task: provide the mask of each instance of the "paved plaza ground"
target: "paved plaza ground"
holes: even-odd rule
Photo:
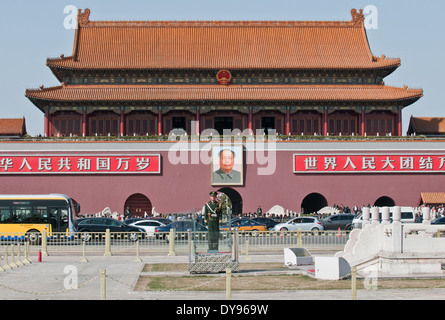
[[[144,271],[144,265],[149,264],[167,263],[172,264],[183,264],[188,262],[188,256],[147,255],[141,257],[142,261],[136,262],[134,257],[128,256],[88,256],[88,262],[81,262],[81,256],[55,255],[44,257],[42,262],[37,262],[37,257],[30,256],[34,263],[0,273],[0,300],[93,300],[101,298],[100,271],[106,269],[106,300],[115,300],[226,300],[226,291],[137,291],[133,290],[141,275],[150,275]],[[252,290],[232,291],[232,300],[260,300],[264,301],[279,300],[351,300],[351,290],[323,290],[319,288],[315,290],[280,290],[280,285],[278,281],[276,290]],[[357,300],[438,300],[445,299],[445,288],[435,288],[422,289],[377,289],[357,290]],[[276,263],[283,263],[283,254],[250,255],[250,261],[244,261],[245,257],[240,258],[240,264]],[[298,271],[290,269],[281,270],[281,274],[292,274]],[[72,290],[67,290],[73,283],[77,281],[78,289]],[[267,269],[253,275],[268,274]],[[276,270],[270,273],[275,272],[278,280],[280,276]],[[213,277],[225,277],[224,273]]]

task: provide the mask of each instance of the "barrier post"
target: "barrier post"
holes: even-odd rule
[[[15,247],[14,245],[10,245],[11,249],[11,263],[9,264],[12,268],[16,268],[19,266],[15,263],[14,259],[15,260],[14,258],[15,254]]]
[[[172,227],[172,229],[170,229],[169,238],[169,251],[168,256],[176,256],[175,249],[175,231]]]
[[[24,264],[21,260],[21,254],[20,243],[17,243],[17,258],[16,262],[17,266],[24,266]]]
[[[238,261],[239,253],[239,242],[238,231],[236,228],[233,233],[233,237],[232,254],[232,260],[234,261]]]
[[[226,268],[226,300],[232,300],[231,280],[231,270],[230,268]]]
[[[249,239],[246,239],[245,242],[245,260],[247,261],[251,261],[251,258],[249,256]]]
[[[112,256],[111,249],[111,234],[110,229],[106,229],[105,236],[105,251],[104,256]]]
[[[26,243],[25,241],[25,246],[24,261],[22,261],[26,264],[31,264],[32,262],[30,258],[29,251],[29,241],[27,241]]]
[[[357,269],[355,266],[351,268],[351,282],[352,296],[352,300],[357,300],[357,282],[356,284],[357,276]]]
[[[8,259],[9,253],[8,247],[6,244],[4,248],[5,250],[5,265],[3,267],[4,270],[11,270],[12,268],[9,264],[9,257]]]
[[[106,300],[106,271],[105,269],[101,269],[100,274],[100,280],[101,286],[100,284],[101,296],[101,300]]]
[[[2,267],[0,265],[0,272],[5,272],[6,270]],[[1,258],[1,257],[0,256],[0,258]]]
[[[86,257],[86,244],[84,240],[82,242],[82,257],[80,261],[81,262],[89,262],[87,258]]]
[[[41,237],[42,237],[41,242],[41,247],[42,245],[41,252],[43,256],[48,256],[47,245],[47,231],[45,228],[42,232]]]
[[[302,229],[300,228],[298,228],[297,235],[297,248],[302,248]]]
[[[137,240],[136,243],[136,257],[134,261],[137,262],[142,262],[142,260],[139,255],[139,240]]]

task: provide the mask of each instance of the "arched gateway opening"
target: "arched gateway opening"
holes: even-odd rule
[[[131,195],[128,199],[127,197],[127,199],[124,206],[124,213],[127,208],[128,207],[130,211],[130,217],[144,217],[145,213],[150,214],[151,214],[152,210],[152,206],[151,201],[144,195],[139,193]]]
[[[232,214],[237,215],[242,213],[243,211],[243,205],[241,195],[235,190],[231,188],[225,187],[227,188],[222,188],[217,191],[223,193],[230,199],[232,207],[231,210],[232,210]]]
[[[383,196],[376,200],[376,201],[374,204],[375,207],[392,207],[396,205],[394,200],[392,198],[385,196]]]
[[[309,214],[314,213],[327,206],[328,204],[326,198],[322,195],[318,193],[311,193],[304,198],[301,204],[301,208],[303,213],[305,214]]]

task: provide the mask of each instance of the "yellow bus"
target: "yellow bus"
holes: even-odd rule
[[[31,243],[39,241],[41,233],[46,230],[48,237],[54,232],[65,232],[72,235],[73,229],[73,221],[80,208],[79,204],[65,195],[59,194],[50,194],[48,195],[0,195],[0,239],[14,239],[26,237]]]

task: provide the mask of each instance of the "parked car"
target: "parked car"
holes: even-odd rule
[[[145,234],[145,230],[141,228],[130,226],[120,221],[110,218],[104,218],[100,217],[98,218],[91,218],[77,219],[75,224],[74,224],[76,231],[83,234],[82,236],[84,241],[90,241],[93,237],[92,233],[99,232],[105,232],[108,228],[111,233],[130,233],[128,238],[132,241],[137,241],[140,235],[139,233]]]
[[[316,232],[324,230],[322,223],[315,217],[298,217],[290,220],[284,223],[281,223],[274,226],[273,231],[299,231],[297,230],[305,231],[309,231]]]
[[[169,224],[159,227],[155,228],[156,239],[157,238],[163,239],[169,241],[169,233],[172,228],[179,233],[175,235],[178,236],[182,239],[188,239],[188,232],[189,230],[193,231],[194,230],[199,232],[203,232],[208,230],[206,226],[196,222],[195,223],[191,220],[183,220],[179,221],[175,221]],[[200,236],[200,234],[197,235]]]
[[[354,229],[352,223],[355,216],[351,214],[335,214],[324,219],[322,222],[323,225],[325,230],[338,230],[339,227],[342,230],[350,230]]]
[[[358,228],[362,228],[363,220],[363,215],[362,213],[358,213],[354,218],[352,222],[352,227],[353,229]],[[382,220],[382,214],[380,211],[379,216],[379,222],[383,221]],[[392,223],[392,212],[390,212],[390,220]],[[371,219],[372,221],[372,218]]]
[[[256,236],[259,235],[260,230],[261,231],[267,231],[266,227],[265,225],[253,220],[254,219],[242,218],[237,218],[231,220],[230,226],[228,225],[221,226],[220,229],[224,231],[234,230],[236,229],[240,231],[252,231],[252,235]]]
[[[147,220],[144,218],[130,218],[123,221],[123,222],[128,225],[130,225],[134,223],[135,222],[143,220]]]
[[[131,226],[137,227],[145,230],[147,236],[154,236],[155,234],[155,229],[159,227],[161,227],[167,225],[157,220],[155,220],[141,219],[129,224]]]
[[[404,223],[415,223],[415,215],[414,211],[412,207],[401,207],[401,222]],[[363,216],[361,212],[354,217],[352,224],[352,228],[361,228],[362,226]],[[392,223],[392,219],[394,207],[390,207],[390,220]],[[379,209],[379,220],[381,223],[382,219],[382,212],[380,207]]]
[[[354,216],[352,223],[352,228],[354,229],[358,228],[362,228],[362,222],[363,220],[362,213],[358,213],[358,214]]]
[[[73,225],[75,229],[77,228],[78,224],[82,222],[82,221],[86,219],[87,218],[77,218],[73,221]]]
[[[445,217],[440,217],[436,219],[431,222],[431,224],[436,225],[444,225],[445,223]]]
[[[272,219],[263,217],[256,217],[258,218],[253,218],[252,220],[257,222],[266,226],[267,230],[271,230],[276,224],[280,223]]]
[[[154,220],[159,221],[164,224],[167,225],[173,222],[170,219],[158,217],[153,217],[151,218],[150,219],[150,220]]]
[[[414,211],[412,207],[401,207],[401,222],[404,223],[415,223],[415,215]],[[391,216],[394,208],[390,208]]]

